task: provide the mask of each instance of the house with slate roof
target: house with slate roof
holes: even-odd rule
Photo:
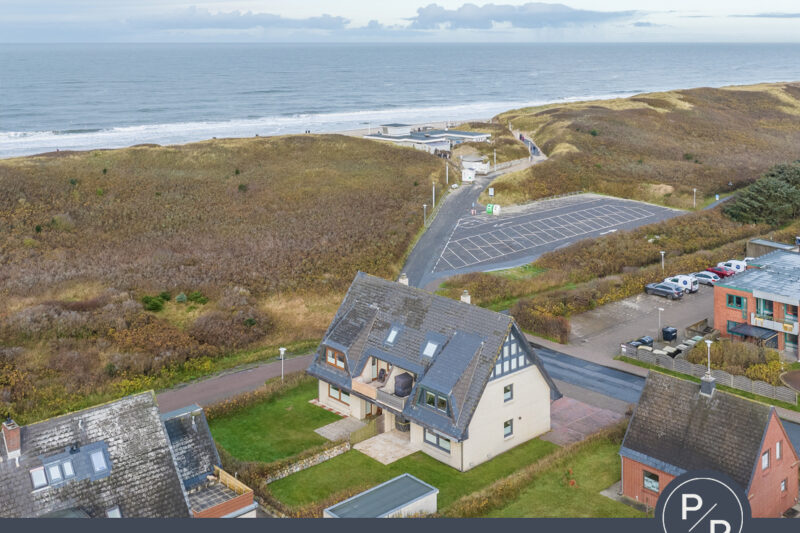
[[[241,516],[254,511],[252,491],[238,483],[228,482],[226,473],[219,468],[219,459],[202,410],[197,406],[160,417],[154,394],[149,392],[25,426],[6,420],[0,426],[0,518],[67,517],[140,517],[155,518],[215,516]]]
[[[461,471],[466,471],[550,429],[550,403],[562,396],[512,317],[411,287],[407,283],[387,281],[359,272],[348,291],[310,365],[307,373],[319,379],[318,403],[358,419],[382,414],[385,429],[401,432],[425,453]]]
[[[700,384],[651,371],[630,422],[619,453],[622,459],[622,493],[629,498],[655,508],[659,494],[676,477],[691,470],[713,470],[725,474],[739,484],[749,500],[753,517],[779,517],[798,502],[798,456],[773,406],[756,402],[715,389],[713,377],[707,375]]]

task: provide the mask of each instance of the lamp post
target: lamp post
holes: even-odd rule
[[[497,169],[496,154],[496,150],[497,149],[493,150],[494,164],[494,170],[496,173]]]
[[[423,204],[423,224],[425,227],[427,218],[426,212],[427,208],[427,204]]]
[[[697,189],[695,187],[693,190],[693,207],[696,208],[696,193]]]
[[[712,344],[713,341],[709,339],[706,339],[705,342],[707,346],[707,375],[710,376],[711,374],[710,361],[711,363],[710,352],[710,348]]]
[[[661,256],[661,260],[662,272],[663,273],[665,269],[664,259],[665,255],[665,251],[660,251]]]
[[[281,381],[285,380],[284,379],[284,367],[285,353],[287,349],[284,347],[280,347],[279,349],[280,353],[281,367]]]
[[[660,307],[658,309],[658,328],[657,337],[659,340],[663,340],[661,334],[662,330],[661,325],[662,324],[661,319],[661,314],[664,310],[664,308]]]
[[[435,200],[436,196],[435,189],[435,183],[436,182],[432,183],[432,207],[436,206],[435,205]]]

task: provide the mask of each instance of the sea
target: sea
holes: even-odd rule
[[[540,104],[623,97],[658,90],[800,80],[800,44],[23,44],[0,44],[0,159],[52,151],[124,147],[143,143],[178,144],[212,138],[261,136],[310,132],[319,133],[372,128],[386,122],[420,123],[485,119],[507,110]]]

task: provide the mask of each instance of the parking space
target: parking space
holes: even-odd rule
[[[675,216],[681,212],[659,206],[590,194],[583,194],[570,197],[533,203],[504,210],[502,215],[482,215],[467,216],[459,220],[434,267],[433,272],[451,272],[456,273],[506,267],[531,261],[543,253],[585,238],[609,233],[623,229],[629,229]]]

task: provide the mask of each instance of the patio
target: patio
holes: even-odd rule
[[[602,429],[617,423],[624,419],[623,414],[593,406],[568,397],[563,397],[551,405],[551,430],[540,438],[558,445],[563,446],[577,442]]]
[[[420,450],[419,446],[412,445],[410,441],[410,434],[401,432],[396,430],[392,430],[370,438],[355,445],[354,448],[359,451],[385,465],[387,465],[412,454]]]
[[[317,434],[331,441],[345,440],[349,438],[352,433],[357,430],[365,427],[365,423],[353,417],[346,417],[329,424],[321,427],[314,430]]]

